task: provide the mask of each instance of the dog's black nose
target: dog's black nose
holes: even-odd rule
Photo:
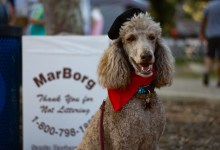
[[[140,56],[143,61],[149,60],[148,61],[152,59],[153,57],[152,53],[150,52],[146,52],[148,53],[141,53],[141,55]]]

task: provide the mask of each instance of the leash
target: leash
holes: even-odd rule
[[[100,108],[101,112],[100,117],[100,123],[99,121],[100,125],[99,123],[100,134],[99,136],[100,144],[100,150],[104,150],[104,128],[103,124],[104,116],[105,104],[105,100],[104,100]]]

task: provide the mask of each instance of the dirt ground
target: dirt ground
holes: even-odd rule
[[[186,101],[180,100],[163,100],[166,112],[167,121],[165,130],[160,142],[160,149],[163,150],[220,150],[220,102],[193,100],[195,101],[185,100]]]

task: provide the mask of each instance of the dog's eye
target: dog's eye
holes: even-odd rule
[[[151,34],[149,36],[148,34],[148,39],[153,41],[153,39],[154,41],[156,37],[154,36],[156,35]]]
[[[127,42],[131,42],[136,40],[136,37],[134,35],[130,35],[126,40]]]

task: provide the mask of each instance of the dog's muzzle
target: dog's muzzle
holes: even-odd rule
[[[149,63],[136,63],[134,59],[131,58],[133,67],[134,67],[135,71],[136,74],[144,77],[148,77],[148,76],[152,75],[153,64]]]

